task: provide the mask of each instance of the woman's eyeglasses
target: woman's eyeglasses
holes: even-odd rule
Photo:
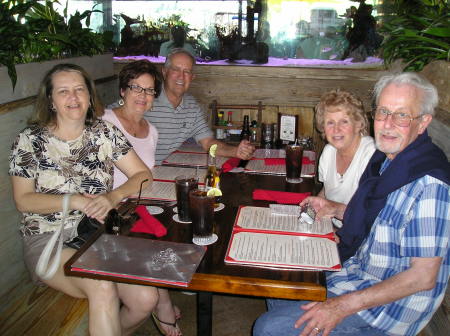
[[[153,96],[156,94],[156,90],[153,88],[145,88],[145,89],[138,85],[133,84],[127,86],[131,91],[139,94],[143,92],[144,91],[146,95],[149,95]]]
[[[392,122],[396,125],[402,127],[406,127],[410,126],[412,120],[414,120],[418,119],[422,117],[422,115],[415,117],[411,117],[410,113],[400,112],[393,112],[388,110],[384,108],[378,108],[373,111],[373,118],[377,121],[385,121],[390,114],[392,118]]]

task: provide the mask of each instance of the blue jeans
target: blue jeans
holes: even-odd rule
[[[303,329],[304,325],[297,329],[294,326],[294,324],[304,312],[300,306],[310,301],[299,301],[276,299],[267,299],[268,311],[259,317],[256,321],[253,330],[253,336],[298,336]],[[359,315],[355,314],[344,319],[330,334],[336,336],[362,335],[367,336],[379,336],[386,335],[385,333],[368,325]],[[331,297],[336,296],[328,291],[326,296]]]

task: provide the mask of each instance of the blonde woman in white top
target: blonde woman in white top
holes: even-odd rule
[[[321,155],[319,162],[319,179],[324,185],[318,196],[337,202],[347,204],[350,200],[358,186],[359,180],[368,162],[375,150],[375,145],[372,137],[368,136],[368,121],[361,100],[351,93],[343,90],[333,90],[323,95],[316,108],[315,122],[317,128],[328,142]]]

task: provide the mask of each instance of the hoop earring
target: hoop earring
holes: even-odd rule
[[[120,98],[118,102],[119,106],[123,106],[124,105],[124,101],[121,97],[121,100]]]

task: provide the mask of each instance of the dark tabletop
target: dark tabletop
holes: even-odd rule
[[[323,272],[315,271],[291,270],[283,270],[225,264],[224,259],[238,207],[242,205],[267,206],[271,202],[263,201],[253,201],[252,196],[253,189],[264,189],[294,192],[311,192],[314,188],[314,180],[306,178],[299,184],[286,184],[284,176],[261,175],[255,175],[243,173],[227,173],[221,175],[220,185],[223,193],[220,202],[225,204],[225,208],[215,213],[215,231],[219,241],[207,247],[207,251],[188,288],[194,290],[234,294],[310,300],[320,301],[326,298],[325,276]],[[172,207],[156,201],[143,200],[142,204],[154,204],[164,208],[164,213],[154,216],[165,225],[168,231],[168,235],[157,239],[161,240],[191,243],[192,237],[191,225],[175,222],[172,218],[174,213]],[[172,286],[126,279],[119,280],[102,276],[75,273],[70,270],[70,266],[87,247],[83,247],[65,266],[66,274],[80,276],[96,277],[110,280],[170,287]],[[155,239],[155,237],[144,234],[131,234],[137,236]]]

